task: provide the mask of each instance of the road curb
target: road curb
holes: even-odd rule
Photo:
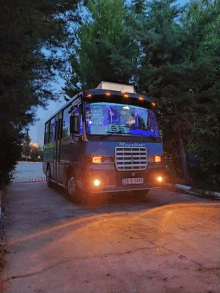
[[[220,200],[220,192],[208,191],[206,191],[198,189],[194,189],[190,186],[178,184],[165,184],[166,187],[164,188],[171,188],[178,192],[183,192],[187,194],[194,195],[200,197],[215,199]]]
[[[45,182],[46,180],[46,176],[41,176],[39,177],[19,177],[21,178],[17,177],[13,178],[11,182],[13,183],[24,182]]]

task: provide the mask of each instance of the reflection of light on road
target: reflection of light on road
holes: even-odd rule
[[[167,211],[166,214],[166,216],[172,215],[173,213],[173,211]]]
[[[73,219],[67,222],[56,224],[52,227],[44,230],[39,226],[40,232],[30,234],[26,236],[11,240],[9,244],[15,244],[36,239],[45,238],[46,242],[44,246],[48,251],[51,250],[51,254],[57,255],[57,248],[63,256],[76,253],[74,249],[84,257],[85,253],[88,255],[97,255],[101,252],[111,254],[113,245],[120,254],[123,247],[123,252],[130,251],[132,247],[139,247],[139,241],[142,247],[155,247],[151,242],[156,240],[169,241],[166,243],[172,243],[172,239],[179,239],[181,243],[185,238],[186,232],[196,228],[199,222],[200,227],[204,230],[205,224],[212,225],[212,230],[215,231],[215,226],[219,218],[219,211],[206,204],[173,204],[168,206],[155,207],[143,212],[134,209],[134,212],[129,211],[123,212],[117,212],[114,207],[111,212],[111,207],[101,207],[94,208],[82,207],[83,218]],[[198,248],[198,243],[187,240],[193,248]],[[124,243],[122,248],[118,246],[119,241]],[[98,214],[90,216],[91,211]],[[157,248],[161,249],[160,244]],[[104,212],[101,208],[105,208]],[[204,218],[204,212],[206,215]]]
[[[177,205],[173,206],[173,211],[169,206],[168,210],[164,209],[161,215],[162,217],[161,216],[160,232],[163,233],[164,236],[162,237],[165,237],[165,233],[169,238],[168,234],[172,234],[172,233],[175,228],[176,214],[177,208],[176,210],[176,206]],[[175,214],[174,212],[175,210]]]
[[[27,282],[34,288],[50,289],[54,292],[72,292],[72,287],[81,292],[113,292],[117,288],[125,288],[122,292],[135,292],[131,289],[149,289],[149,292],[164,292],[164,287],[169,286],[168,291],[198,292],[197,287],[198,282],[202,292],[210,292],[209,286],[218,283],[218,264],[219,248],[218,241],[219,229],[217,204],[208,205],[188,204],[181,204],[165,205],[160,207],[144,206],[140,209],[135,205],[121,205],[94,207],[83,207],[71,204],[60,206],[63,202],[58,200],[53,207],[50,197],[46,202],[40,198],[38,205],[32,200],[28,208],[36,208],[35,218],[30,221],[30,217],[27,213],[21,223],[21,230],[9,235],[10,239],[14,239],[9,244],[27,241],[10,249],[19,253],[9,259],[12,269],[10,274],[6,275],[8,284],[14,283],[13,279],[20,278],[14,285],[15,290],[18,283],[27,286]],[[60,217],[73,216],[60,223]],[[39,232],[27,235],[33,228]],[[30,197],[38,199],[39,194],[35,193]],[[56,212],[55,218],[50,212],[53,208]],[[180,287],[184,283],[184,290],[174,290]],[[41,228],[49,225],[54,225],[44,230]],[[26,233],[24,237],[17,239],[22,233]],[[22,260],[23,267],[21,272],[20,264]],[[35,221],[39,215],[39,223]],[[148,276],[154,277],[153,282]],[[160,227],[164,223],[164,230]],[[201,286],[207,285],[204,290]],[[166,196],[161,192],[161,197]],[[209,245],[209,240],[214,245]],[[179,276],[172,282],[175,276]],[[168,280],[165,284],[163,280]],[[189,284],[187,288],[185,284]],[[194,286],[191,290],[190,286]]]

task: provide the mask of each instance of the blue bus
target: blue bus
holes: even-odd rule
[[[43,169],[49,188],[55,183],[66,188],[73,199],[82,198],[91,198],[95,199],[98,194],[115,193],[131,191],[138,196],[145,196],[151,187],[163,183],[166,177],[165,167],[163,160],[163,143],[153,109],[156,105],[150,98],[136,93],[133,86],[106,82],[101,82],[97,88],[83,91],[76,95],[69,101],[45,123],[43,163]]]

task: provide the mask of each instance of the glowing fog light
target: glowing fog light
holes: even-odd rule
[[[160,183],[163,179],[162,177],[158,177],[157,179]]]
[[[159,163],[163,160],[161,160],[161,156],[155,156],[154,159],[155,163]]]
[[[95,182],[93,182],[95,186],[100,186],[101,182],[97,179],[95,180],[93,181]]]

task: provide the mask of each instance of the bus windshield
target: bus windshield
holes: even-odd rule
[[[160,135],[155,116],[151,109],[147,109],[137,106],[121,104],[102,102],[97,103],[85,103],[86,127],[87,134],[92,135],[108,135],[108,134],[136,136],[153,137],[160,137]]]

